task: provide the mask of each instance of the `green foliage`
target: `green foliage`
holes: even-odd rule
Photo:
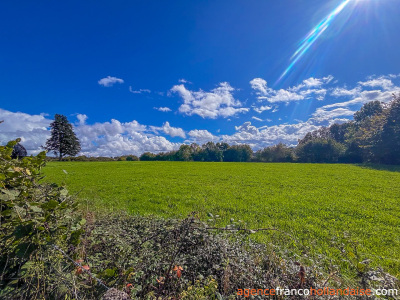
[[[400,93],[389,105],[387,109],[388,110],[387,114],[386,121],[382,127],[382,131],[380,134],[380,138],[376,148],[376,152],[380,154],[379,156],[381,161],[388,164],[400,164]]]
[[[77,246],[82,229],[73,214],[75,206],[69,196],[67,190],[54,184],[40,184],[41,171],[45,163],[45,152],[42,152],[35,157],[26,157],[21,160],[12,159],[11,154],[17,141],[10,142],[5,146],[0,146],[0,246],[1,250],[0,263],[0,296],[12,300],[14,296],[22,299],[29,298],[39,294],[52,291],[57,295],[59,291],[56,280],[47,278],[51,275],[49,266],[56,268],[59,262],[57,256],[51,255],[53,245],[68,246]],[[57,278],[54,272],[52,275]]]
[[[248,145],[235,145],[233,146],[227,147],[227,148],[223,153],[223,160],[227,162],[247,162],[251,160],[253,153],[252,148]]]
[[[148,161],[155,160],[153,159],[157,156],[155,154],[148,152],[143,153],[140,157],[140,160],[143,161]]]
[[[257,151],[255,157],[255,161],[266,162],[291,162],[295,161],[295,157],[294,150],[293,148],[288,147],[282,143],[280,143],[274,146],[268,147],[267,147],[261,150]]]
[[[206,279],[201,280],[201,279],[196,280],[194,284],[191,284],[179,295],[181,299],[194,300],[209,300],[207,299],[213,300],[222,299],[222,296],[218,297],[221,293],[218,293],[218,285],[215,279],[211,276]]]
[[[134,155],[125,155],[127,156],[122,156],[114,158],[115,160],[120,161],[139,161],[139,157],[138,157]]]
[[[71,124],[69,123],[67,118],[63,115],[55,114],[55,120],[50,124],[51,130],[51,137],[47,140],[44,148],[48,151],[53,151],[55,155],[59,157],[60,161],[65,155],[74,156],[78,154],[81,149],[80,143],[74,132]]]
[[[331,239],[345,231],[351,232],[360,242],[360,250],[372,259],[372,266],[381,265],[396,276],[400,276],[400,246],[398,220],[400,216],[399,206],[400,184],[400,167],[347,165],[341,164],[299,164],[277,163],[273,164],[247,163],[147,162],[142,161],[137,163],[125,162],[77,162],[49,163],[44,170],[47,180],[60,183],[65,182],[72,194],[77,192],[83,207],[89,206],[97,210],[114,211],[123,210],[133,214],[156,215],[164,217],[183,218],[192,211],[198,211],[203,221],[209,219],[207,212],[220,216],[214,224],[222,227],[231,223],[230,219],[241,220],[251,228],[274,227],[298,237],[302,245],[308,249],[310,257],[324,255],[344,271],[347,267],[342,261],[341,254],[331,246]],[[299,251],[286,236],[278,232],[258,233],[253,236],[258,242],[273,243],[294,254]],[[66,177],[62,170],[66,170],[70,174]]]
[[[296,151],[299,157],[299,161],[308,162],[343,162],[352,163],[368,162],[390,164],[400,164],[400,95],[394,95],[393,100],[389,103],[385,104],[378,101],[372,101],[364,104],[359,111],[354,114],[354,120],[343,124],[334,124],[329,127],[324,127],[312,132],[307,133],[305,137],[299,141]]]
[[[383,112],[383,107],[381,102],[379,101],[372,101],[363,105],[363,107],[358,111],[354,114],[354,121],[358,123],[362,122],[370,118],[380,114]]]
[[[332,139],[313,139],[307,142],[299,144],[296,149],[296,154],[300,162],[304,162],[327,163],[338,163],[339,159],[345,152],[345,147],[341,144]]]

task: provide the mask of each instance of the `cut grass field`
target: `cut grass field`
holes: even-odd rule
[[[77,193],[77,197],[82,204],[96,211],[112,211],[123,210],[132,214],[155,215],[166,217],[183,218],[193,211],[197,211],[203,220],[209,219],[208,213],[221,216],[216,222],[219,227],[230,223],[230,219],[241,220],[250,228],[274,227],[293,236],[294,240],[278,232],[271,231],[255,234],[254,238],[262,242],[273,243],[281,246],[294,254],[309,258],[322,257],[327,263],[331,260],[343,270],[349,266],[343,261],[344,257],[355,260],[372,259],[372,265],[381,266],[395,276],[400,276],[400,167],[366,167],[353,165],[325,164],[235,163],[156,162],[50,162],[44,169],[46,180],[66,185],[72,194]],[[357,244],[356,250],[353,249],[353,242]]]

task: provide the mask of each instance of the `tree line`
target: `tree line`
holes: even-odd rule
[[[290,147],[281,143],[253,152],[250,146],[245,144],[232,146],[223,142],[217,143],[209,142],[200,146],[196,144],[186,145],[181,145],[178,151],[174,151],[156,154],[148,152],[142,154],[139,159],[144,161],[155,160],[186,161],[198,161],[253,162],[295,162],[318,163],[367,163],[400,164],[400,95],[393,95],[393,100],[388,103],[377,101],[372,101],[365,104],[354,115],[354,120],[340,124],[336,124],[307,133],[304,138],[300,139],[296,147]]]
[[[53,151],[59,160],[80,161],[108,161],[112,160],[127,161],[195,161],[218,162],[295,162],[318,163],[367,163],[400,164],[400,95],[393,95],[393,100],[388,103],[377,101],[372,101],[365,104],[354,115],[354,120],[339,124],[335,123],[328,127],[324,127],[306,134],[304,138],[300,139],[297,146],[291,147],[282,143],[264,148],[254,152],[248,144],[230,145],[224,142],[208,142],[202,145],[194,143],[181,145],[179,150],[155,154],[150,152],[145,152],[139,157],[132,155],[128,155],[113,157],[91,157],[81,156],[75,157],[81,150],[79,141],[66,117],[62,115],[56,115],[54,122],[50,123],[51,135],[44,148],[49,151]],[[26,156],[26,152],[22,145],[17,144],[12,155],[17,158]]]

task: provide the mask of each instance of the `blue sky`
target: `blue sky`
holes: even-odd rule
[[[48,126],[55,113],[66,115],[73,124],[82,144],[82,153],[88,155],[104,155],[139,154],[145,151],[159,152],[178,148],[181,143],[203,143],[209,140],[249,144],[256,149],[280,142],[293,145],[308,131],[337,122],[345,122],[364,103],[374,100],[390,101],[392,93],[400,91],[400,41],[398,33],[400,26],[400,6],[398,0],[319,0],[135,1],[2,1],[0,5],[0,30],[2,41],[0,49],[0,119],[5,121],[0,127],[0,144],[18,136],[31,153],[36,153],[49,135]],[[292,62],[291,57],[302,44],[303,40],[314,28],[318,36],[282,79],[278,80]],[[328,16],[323,29],[315,27]],[[342,4],[342,10],[335,15],[330,15]]]

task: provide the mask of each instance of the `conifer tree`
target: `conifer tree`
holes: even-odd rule
[[[48,151],[53,151],[54,154],[59,157],[59,161],[66,155],[70,156],[74,156],[78,154],[81,149],[80,143],[74,132],[71,124],[69,123],[67,118],[63,115],[55,114],[55,120],[50,124],[51,130],[51,137],[47,140],[44,148]]]

